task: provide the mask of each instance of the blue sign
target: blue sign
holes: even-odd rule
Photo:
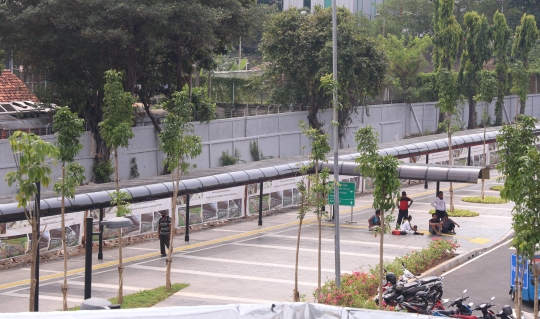
[[[524,264],[521,263],[522,259],[521,255],[519,258],[520,266],[519,274],[524,276],[523,277],[523,289],[528,289],[529,277],[529,271],[528,269],[529,263],[528,261]],[[511,257],[511,276],[510,281],[511,287],[515,287],[516,271],[516,254],[512,254]]]

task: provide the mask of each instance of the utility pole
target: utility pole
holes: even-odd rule
[[[335,243],[335,273],[336,277],[335,281],[338,288],[340,287],[340,250],[339,217],[339,189],[338,185],[339,181],[338,150],[339,150],[338,139],[338,127],[339,123],[338,112],[338,98],[337,85],[338,81],[337,72],[337,25],[336,4],[336,0],[332,0],[332,32],[333,54],[333,131],[334,162],[334,203]]]

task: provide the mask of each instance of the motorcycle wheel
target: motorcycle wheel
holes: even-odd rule
[[[514,301],[515,299],[515,292],[512,288],[511,294],[510,292],[511,298],[511,300]]]

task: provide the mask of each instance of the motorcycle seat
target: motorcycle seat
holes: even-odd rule
[[[404,284],[404,290],[406,290],[416,287],[420,285],[420,282],[416,281],[412,281],[414,282],[409,282]]]
[[[427,276],[429,277],[421,278],[419,279],[422,285],[436,281],[440,281],[441,279],[441,277],[439,276]]]

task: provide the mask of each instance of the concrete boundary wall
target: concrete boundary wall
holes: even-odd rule
[[[241,161],[249,162],[253,161],[250,151],[250,143],[256,141],[265,157],[281,157],[307,155],[310,151],[309,140],[302,135],[298,126],[300,121],[307,121],[308,111],[296,112],[215,120],[209,123],[194,123],[195,134],[201,136],[203,147],[201,155],[192,161],[201,169],[221,166],[220,158],[223,152],[234,153],[236,148],[241,154]],[[387,142],[413,135],[434,133],[437,128],[438,110],[435,102],[409,104],[397,104],[374,105],[358,108],[358,113],[352,116],[352,121],[343,140],[344,148],[355,147],[354,135],[358,128],[371,124],[379,134],[380,142]],[[131,140],[128,148],[119,149],[120,179],[125,180],[130,178],[131,160],[135,159],[141,179],[163,173],[163,163],[164,155],[159,149],[159,140],[153,126],[133,127],[135,138]],[[86,131],[82,138],[83,149],[75,159],[86,168],[87,182],[91,181],[93,160],[95,156],[95,147],[92,135]],[[0,140],[0,175],[5,176],[7,172],[14,170],[15,166],[8,140]],[[540,117],[540,95],[529,95],[525,114]],[[516,96],[507,96],[505,102],[507,112],[503,112],[503,120],[512,119],[516,116],[516,104],[518,100]],[[329,131],[332,142],[330,126],[333,111],[327,110],[319,113],[318,117],[325,131]],[[0,181],[0,195],[16,194],[16,186],[9,187],[3,177]],[[61,175],[60,168],[57,164],[53,169],[53,182],[58,181]],[[494,118],[495,101],[486,108],[493,124]],[[481,121],[485,103],[481,102],[477,106],[478,120]],[[462,111],[461,118],[464,123],[468,123],[468,105]],[[54,143],[55,139],[54,135],[42,136],[45,141]]]

